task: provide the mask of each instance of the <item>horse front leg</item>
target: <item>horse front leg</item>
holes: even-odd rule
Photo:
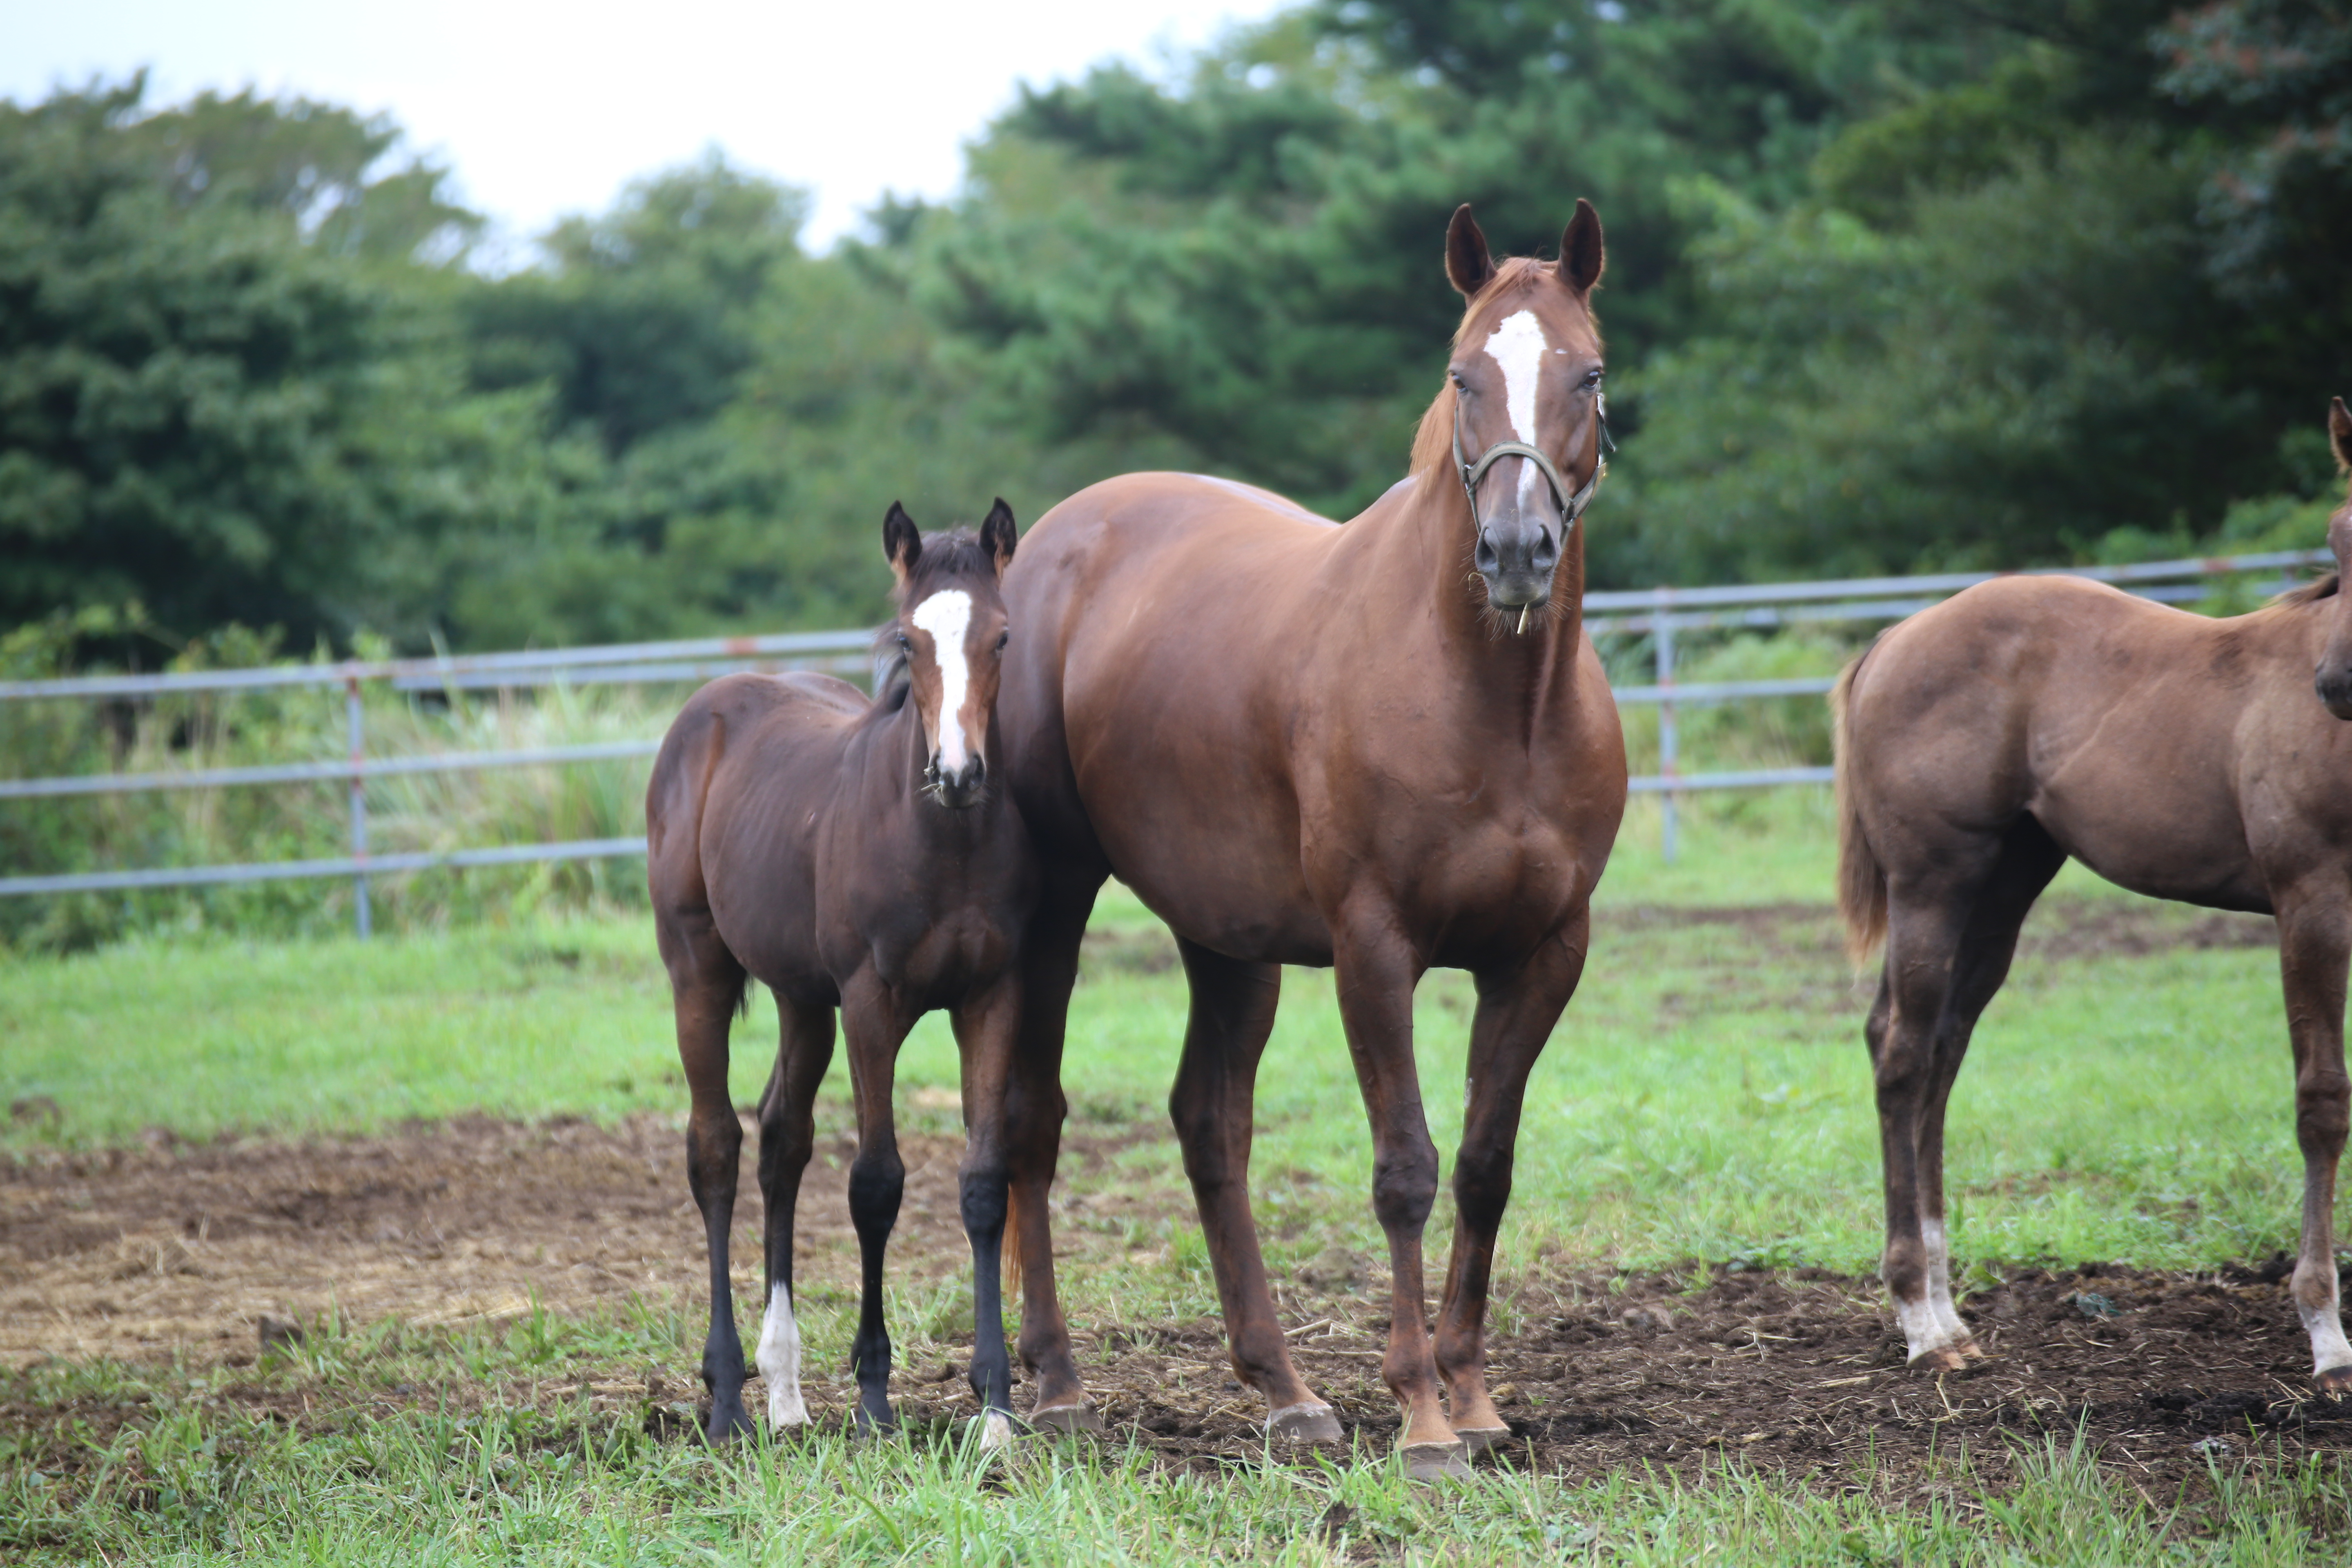
[[[1011,1362],[1003,1324],[1003,1239],[1009,1206],[1010,1163],[1005,1130],[1005,1103],[1019,1027],[1021,988],[1017,973],[968,999],[951,1016],[961,1059],[961,1078],[967,1146],[960,1174],[961,1213],[973,1257],[974,1343],[969,1382],[982,1406],[982,1447],[993,1449],[1012,1441]]]
[[[842,1020],[847,1042],[858,1129],[858,1148],[848,1174],[848,1201],[861,1254],[861,1300],[858,1329],[852,1347],[852,1366],[859,1389],[856,1423],[861,1434],[894,1431],[898,1424],[887,1396],[893,1351],[884,1319],[883,1275],[886,1248],[902,1203],[905,1169],[896,1143],[893,1097],[896,1057],[914,1020],[900,1007],[895,995],[867,971],[843,990]]]
[[[835,1051],[835,1015],[831,1006],[801,1006],[779,996],[780,1044],[777,1062],[759,1107],[761,1138],[759,1177],[764,1205],[767,1301],[755,1360],[766,1387],[771,1428],[778,1431],[807,1422],[801,1380],[802,1336],[794,1302],[793,1258],[797,1195],[814,1145],[814,1102]]]
[[[1590,918],[1588,910],[1546,942],[1520,968],[1506,975],[1478,978],[1479,999],[1468,1057],[1465,1125],[1453,1179],[1458,1218],[1437,1328],[1435,1359],[1446,1384],[1452,1428],[1475,1453],[1508,1438],[1508,1427],[1495,1408],[1486,1386],[1484,1331],[1496,1234],[1512,1190],[1517,1135],[1528,1077],[1580,977],[1589,943]]]
[[[2346,1073],[2343,1039],[2348,953],[2352,953],[2352,914],[2340,888],[2330,886],[2326,890],[2279,900],[2282,975],[2296,1075],[2296,1136],[2305,1163],[2300,1247],[2291,1289],[2312,1348],[2315,1379],[2329,1394],[2352,1393],[2352,1351],[2342,1324],[2331,1227],[2336,1175],[2346,1139],[2352,1085]]]
[[[1402,1405],[1404,1420],[1400,1447],[1415,1479],[1467,1474],[1466,1444],[1456,1436],[1444,1413],[1426,1314],[1423,1241],[1438,1185],[1438,1155],[1427,1127],[1412,1047],[1412,998],[1423,967],[1409,944],[1373,918],[1336,929],[1334,965],[1338,1002],[1374,1143],[1373,1210],[1388,1239],[1391,1266],[1391,1330],[1383,1364],[1384,1378]]]

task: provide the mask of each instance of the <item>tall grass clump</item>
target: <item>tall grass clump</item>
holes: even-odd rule
[[[349,782],[320,782],[0,801],[0,876],[333,858],[351,850]],[[120,773],[177,773],[269,763],[340,761],[349,753],[345,692],[340,688],[293,688],[106,700],[0,701],[0,769],[14,777]],[[374,777],[366,787],[369,850],[382,854],[639,836],[643,831],[643,795],[650,758]],[[362,689],[365,753],[372,757],[529,749],[659,737],[690,689],[677,684],[403,693],[375,684]],[[336,879],[0,899],[0,944],[20,951],[75,951],[135,934],[224,932],[272,937],[350,929],[353,885]],[[629,858],[375,875],[369,885],[374,923],[387,931],[507,921],[541,910],[642,904],[642,862]],[[89,631],[85,616],[22,626],[0,640],[0,679],[38,679],[70,673],[69,654]],[[280,658],[276,637],[235,627],[183,647],[163,668],[179,672],[264,665]]]

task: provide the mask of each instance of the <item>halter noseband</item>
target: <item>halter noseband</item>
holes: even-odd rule
[[[1563,534],[1575,527],[1596,491],[1607,468],[1605,456],[1598,456],[1592,474],[1582,487],[1571,493],[1551,460],[1533,445],[1516,441],[1498,442],[1486,449],[1474,464],[1464,454],[1460,417],[1460,394],[1456,392],[1453,415],[1452,450],[1456,471],[1464,489],[1475,527],[1482,527],[1475,489],[1489,469],[1504,458],[1519,457],[1532,462],[1546,479],[1563,514]],[[1599,442],[1612,454],[1617,448],[1607,422],[1604,394],[1596,397],[1596,421]]]

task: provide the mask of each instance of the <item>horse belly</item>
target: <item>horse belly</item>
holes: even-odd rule
[[[2227,732],[2187,733],[2163,711],[2137,712],[2129,701],[2106,710],[2095,728],[2095,742],[2067,747],[2062,758],[2043,758],[2037,787],[2028,807],[2058,845],[2104,879],[2137,893],[2213,907],[2263,910],[2265,898],[2247,847],[2245,827],[2231,771],[2232,752]]]

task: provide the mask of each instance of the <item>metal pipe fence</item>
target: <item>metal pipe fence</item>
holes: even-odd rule
[[[0,700],[152,700],[184,693],[341,688],[348,752],[342,759],[248,766],[0,779],[0,802],[347,781],[350,853],[337,858],[0,877],[0,897],[233,884],[285,879],[350,878],[356,931],[364,938],[372,930],[370,877],[429,869],[632,857],[645,853],[643,837],[615,837],[436,851],[374,853],[369,847],[367,786],[371,779],[448,772],[561,765],[652,756],[657,738],[509,750],[369,758],[365,751],[363,688],[371,684],[409,695],[584,685],[697,683],[732,671],[811,668],[864,672],[871,632],[851,630],[509,652],[431,658],[288,665],[247,669],[0,681]],[[1891,623],[2001,573],[1972,574],[1588,593],[1586,622],[1597,637],[1649,637],[1654,683],[1612,688],[1620,704],[1658,708],[1660,773],[1632,779],[1634,793],[1662,796],[1664,855],[1676,858],[1679,797],[1685,793],[1829,783],[1832,770],[1817,766],[1682,773],[1678,711],[1684,706],[1826,694],[1830,677],[1676,683],[1677,633],[1821,622]],[[2296,551],[2101,567],[2052,569],[2046,574],[2089,577],[2161,602],[2191,602],[2208,594],[2207,578],[2278,573],[2277,589],[2293,585],[2289,573],[2333,563],[2326,551]]]

